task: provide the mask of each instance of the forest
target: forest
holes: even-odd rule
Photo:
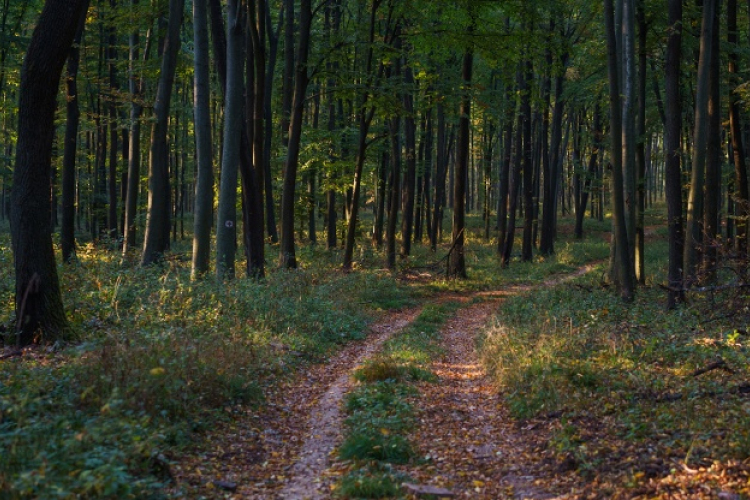
[[[0,498],[315,498],[709,498],[750,498],[750,292],[748,162],[750,135],[750,4],[731,0],[455,0],[0,0]]]

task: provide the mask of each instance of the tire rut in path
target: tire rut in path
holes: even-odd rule
[[[344,397],[349,391],[352,385],[351,376],[353,370],[375,354],[388,339],[413,321],[420,309],[411,309],[392,314],[370,328],[375,334],[364,343],[346,349],[325,366],[315,367],[319,370],[331,370],[328,374],[335,374],[335,378],[310,409],[309,418],[306,425],[304,440],[296,453],[297,459],[288,471],[288,479],[279,492],[273,497],[286,500],[316,500],[329,497],[327,486],[323,480],[326,471],[330,466],[330,457],[340,439],[344,417],[340,406]],[[294,404],[300,397],[304,398],[305,394],[296,394],[292,391],[284,398],[288,404]],[[269,498],[268,493],[258,496],[249,496],[253,498]],[[302,418],[302,414],[295,417]]]

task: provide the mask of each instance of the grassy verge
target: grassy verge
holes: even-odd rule
[[[559,287],[538,289],[526,295],[508,299],[501,308],[496,326],[488,330],[482,339],[483,358],[505,396],[512,413],[519,419],[533,419],[550,433],[545,453],[576,472],[582,480],[604,496],[625,497],[636,495],[665,498],[675,491],[699,493],[704,486],[709,497],[726,490],[748,495],[746,459],[750,458],[750,403],[745,395],[750,373],[750,356],[746,344],[748,294],[741,289],[724,291],[732,296],[690,293],[688,303],[674,311],[664,311],[665,291],[652,283],[663,282],[667,248],[665,241],[647,244],[647,262],[653,277],[648,286],[640,288],[634,305],[623,305],[612,292],[599,284],[603,268]],[[744,304],[731,311],[730,304]]]
[[[431,360],[440,353],[439,329],[458,304],[451,303],[438,305],[427,305],[414,322],[406,327],[386,343],[382,352],[355,372],[355,377],[361,384],[346,398],[346,433],[339,451],[340,458],[351,461],[351,469],[337,486],[336,493],[344,498],[377,498],[398,497],[400,489],[398,485],[406,479],[391,469],[392,464],[403,464],[416,459],[415,451],[408,437],[415,424],[414,410],[407,400],[415,393],[413,383],[419,381],[434,381],[435,377],[428,367]]]
[[[388,273],[367,270],[347,275],[333,271],[333,264],[306,262],[306,271],[271,273],[262,285],[242,278],[221,286],[212,279],[197,282],[189,280],[189,263],[170,259],[160,268],[142,269],[121,260],[112,253],[84,246],[75,266],[61,270],[65,304],[76,336],[68,342],[29,350],[22,356],[0,362],[0,498],[161,498],[164,484],[169,481],[169,459],[197,432],[209,428],[216,419],[228,418],[227,406],[262,404],[265,387],[308,363],[322,361],[341,345],[361,337],[374,313],[411,300],[409,290],[395,282]],[[12,257],[6,242],[0,242],[0,298],[3,304],[0,323],[9,324],[13,298]]]

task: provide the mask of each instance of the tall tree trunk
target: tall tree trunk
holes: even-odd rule
[[[456,149],[456,159],[454,173],[453,220],[452,240],[454,244],[449,261],[448,275],[463,278],[467,277],[464,249],[465,239],[465,203],[466,181],[469,164],[470,129],[471,109],[471,101],[470,88],[472,84],[472,78],[474,53],[472,48],[467,48],[464,53],[462,67],[462,84],[463,88],[459,113],[459,130]],[[468,28],[469,34],[474,32],[474,19]]]
[[[158,261],[169,246],[170,210],[170,198],[167,138],[169,111],[180,43],[180,27],[182,22],[185,0],[170,0],[168,29],[162,54],[161,70],[154,107],[154,122],[152,128],[149,158],[149,189],[147,217],[141,265],[146,266]]]
[[[15,272],[15,304],[17,343],[21,346],[31,343],[40,331],[42,340],[49,341],[64,333],[68,326],[60,291],[51,233],[50,169],[55,128],[54,121],[60,77],[84,9],[88,3],[84,0],[47,0],[32,35],[21,71],[18,112],[18,136],[13,180],[11,214],[11,230]]]
[[[289,128],[289,139],[283,185],[281,213],[281,229],[280,266],[289,269],[297,267],[295,252],[294,231],[294,207],[296,196],[296,185],[305,97],[309,80],[307,65],[312,17],[311,0],[302,0],[300,6],[300,21],[299,40],[296,65],[294,93],[292,112]]]
[[[109,29],[108,52],[108,64],[110,91],[109,114],[110,148],[108,180],[108,214],[107,219],[108,235],[110,239],[115,240],[118,236],[118,200],[117,177],[118,140],[116,95],[119,91],[118,85],[116,59],[118,55],[116,29],[113,23]],[[117,4],[116,0],[110,0],[110,7],[114,10]]]
[[[213,192],[214,188],[210,109],[209,46],[206,0],[193,0],[194,52],[194,110],[197,175],[195,191],[193,248],[191,277],[196,278],[206,274],[209,270],[213,205]]]
[[[705,169],[706,164],[709,118],[709,90],[713,35],[714,17],[716,10],[717,0],[704,0],[697,82],[693,138],[693,145],[691,179],[688,197],[686,230],[684,252],[684,277],[685,285],[689,286],[695,281],[698,262],[699,247],[702,241],[702,225],[704,206]]]
[[[620,84],[623,97],[622,106],[622,156],[624,183],[625,221],[628,240],[629,258],[634,264],[637,209],[636,187],[637,177],[636,153],[638,140],[636,129],[637,103],[637,79],[635,45],[636,34],[635,23],[635,0],[621,0],[623,7],[622,32],[622,52],[620,56],[622,60],[622,67]]]
[[[646,163],[645,148],[646,120],[647,46],[647,27],[644,0],[636,0],[637,4],[638,44],[638,104],[636,126],[636,177],[637,181],[636,194],[635,261],[636,280],[640,284],[645,285],[645,240],[644,215],[646,196]]]
[[[524,144],[523,177],[524,205],[524,228],[522,246],[522,260],[526,262],[531,261],[532,257],[532,234],[534,216],[533,207],[533,163],[532,128],[531,97],[529,88],[527,83],[527,90],[521,94],[521,112],[523,116],[523,140]],[[530,58],[525,61],[525,69],[526,73],[525,82],[532,82],[533,76],[533,68]]]
[[[235,277],[236,229],[236,203],[238,172],[242,136],[246,135],[242,127],[244,90],[243,77],[244,65],[243,36],[240,6],[240,0],[229,0],[227,11],[227,48],[226,52],[227,56],[224,119],[224,130],[219,199],[217,214],[216,249],[216,274],[219,279],[230,279]]]
[[[351,194],[350,212],[347,227],[343,263],[343,268],[346,272],[352,269],[353,261],[353,254],[357,224],[362,175],[368,142],[367,138],[372,120],[374,116],[375,107],[367,108],[369,97],[369,90],[366,88],[360,100],[358,112],[359,131],[358,146],[358,151],[355,166],[354,179]],[[367,54],[365,64],[365,78],[372,84],[371,76],[373,57],[373,47],[377,17],[377,11],[383,0],[373,0],[369,26],[369,33]],[[384,68],[380,65],[379,74]]]
[[[735,232],[734,246],[740,257],[745,257],[747,253],[747,230],[748,224],[747,219],[750,214],[750,206],[748,206],[748,183],[745,153],[740,120],[739,97],[735,91],[739,81],[738,54],[737,0],[728,0],[727,7],[727,24],[728,28],[727,39],[730,46],[729,53],[729,117],[733,158],[735,173],[734,182]]]
[[[80,44],[85,25],[85,17],[89,1],[85,0],[81,13],[73,44],[70,49],[68,57],[66,81],[67,92],[66,101],[66,123],[62,177],[62,223],[60,232],[62,256],[63,263],[70,263],[75,257],[76,242],[75,237],[75,185],[77,142],[80,115],[78,99],[77,78],[80,59]]]
[[[385,247],[386,245],[387,266],[389,270],[394,270],[396,266],[396,236],[397,222],[400,202],[401,184],[401,155],[400,116],[396,115],[389,119],[389,135],[391,147],[390,156],[391,164],[388,203]],[[398,75],[398,69],[394,72]]]
[[[414,81],[413,71],[408,62],[403,71],[405,87],[403,101],[405,114],[404,121],[406,164],[406,170],[404,174],[403,207],[403,214],[401,230],[402,235],[401,248],[401,256],[409,256],[411,252],[412,235],[414,224],[414,218],[416,187],[416,130],[413,93]]]
[[[280,34],[284,18],[284,8],[280,9],[278,24],[276,30],[272,29],[269,2],[265,2],[265,16],[269,38],[269,54],[267,67],[265,75],[264,112],[265,127],[263,160],[264,164],[264,176],[266,231],[272,243],[278,243],[278,234],[276,224],[275,207],[273,195],[273,181],[271,169],[271,159],[273,132],[273,115],[272,111],[273,77],[275,72]]]
[[[124,235],[123,244],[123,255],[127,255],[129,248],[136,245],[136,217],[138,194],[140,182],[140,168],[141,154],[140,147],[141,131],[142,97],[145,90],[145,80],[142,69],[140,76],[136,74],[136,63],[139,58],[139,33],[136,29],[129,37],[129,89],[131,96],[130,125],[126,196],[125,202],[123,231]],[[153,38],[151,29],[147,34],[146,44],[142,57],[144,61],[148,58]],[[133,6],[137,5],[139,0],[131,0]]]
[[[667,308],[672,309],[683,299],[682,287],[683,251],[684,239],[682,218],[681,143],[682,108],[680,94],[682,11],[682,0],[669,0],[668,9],[668,24],[670,28],[667,44],[665,75],[666,124],[665,133],[665,191],[668,211],[669,249]]]
[[[281,130],[283,145],[287,148],[289,137],[289,129],[291,118],[294,87],[295,63],[294,41],[295,21],[294,0],[283,0],[285,12],[284,45],[284,63],[282,79],[282,99]]]
[[[629,250],[626,226],[623,190],[624,186],[622,164],[621,103],[616,44],[616,35],[612,0],[604,0],[604,11],[607,37],[611,124],[610,125],[612,168],[612,192],[613,212],[615,268],[616,279],[622,299],[627,302],[632,301],[634,293],[632,263]]]
[[[719,230],[719,214],[721,202],[722,152],[722,122],[721,118],[720,43],[719,21],[720,15],[720,0],[712,19],[713,25],[712,34],[709,85],[708,118],[708,132],[705,188],[704,192],[703,245],[703,268],[707,278],[711,281],[715,274],[717,251],[716,247]]]

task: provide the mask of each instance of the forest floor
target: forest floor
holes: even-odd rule
[[[417,410],[417,425],[411,437],[416,444],[417,456],[425,458],[396,467],[401,477],[408,477],[412,487],[402,490],[407,499],[436,493],[440,497],[489,499],[506,498],[558,498],[561,491],[568,491],[576,480],[575,467],[549,459],[542,460],[548,439],[543,429],[522,425],[510,417],[499,393],[486,374],[476,352],[476,338],[494,315],[505,298],[538,287],[551,287],[590,271],[593,267],[585,266],[568,275],[536,285],[509,286],[494,290],[460,295],[444,293],[431,298],[432,302],[454,301],[462,304],[442,327],[439,336],[443,355],[433,360],[430,369],[438,378],[437,382],[419,382],[417,394],[409,398]],[[357,384],[352,377],[354,370],[375,356],[384,343],[414,321],[422,308],[416,307],[386,314],[370,327],[371,333],[365,341],[351,344],[327,362],[313,366],[271,392],[260,410],[248,409],[246,415],[210,432],[192,454],[177,459],[171,470],[184,495],[197,498],[238,498],[300,500],[333,498],[340,478],[351,469],[352,463],[337,459],[337,446],[341,444],[345,416],[342,407],[346,395]]]

